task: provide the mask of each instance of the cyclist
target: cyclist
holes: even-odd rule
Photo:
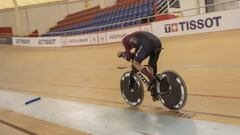
[[[155,85],[156,78],[155,76],[157,72],[157,63],[162,47],[160,39],[152,33],[144,31],[136,31],[138,32],[124,34],[122,39],[122,43],[126,51],[122,52],[120,50],[117,54],[118,57],[122,57],[126,59],[128,61],[133,61],[133,65],[138,71],[142,73],[148,77],[150,81],[149,85],[148,90],[151,91],[151,97],[152,95],[154,101],[158,99],[158,95],[154,83]],[[150,57],[148,63],[148,67],[146,67],[140,63],[144,60],[148,57]],[[130,50],[135,49],[134,53]]]

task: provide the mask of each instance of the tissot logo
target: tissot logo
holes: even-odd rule
[[[187,21],[177,22],[179,23],[166,24],[164,25],[165,29],[165,33],[177,32],[182,31],[187,31],[192,30],[203,29],[215,27],[219,27],[221,25],[221,21],[222,17],[220,16],[214,16],[216,17],[211,17],[204,19],[193,20]]]
[[[172,24],[171,28],[172,26],[172,31],[175,32],[179,31],[178,30],[178,25],[179,24],[176,23]]]

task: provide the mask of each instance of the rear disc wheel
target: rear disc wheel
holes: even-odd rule
[[[157,87],[157,91],[159,94],[159,98],[163,105],[167,108],[171,110],[178,110],[182,109],[185,105],[187,100],[187,88],[184,81],[179,74],[174,71],[169,71],[166,71],[159,75],[159,74],[157,75],[158,79],[157,84],[156,82]]]

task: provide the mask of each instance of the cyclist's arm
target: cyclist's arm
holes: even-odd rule
[[[131,53],[130,45],[127,43],[128,42],[123,40],[122,42],[124,46],[125,50],[126,51],[122,53],[124,53],[123,56],[126,56],[124,58],[129,61],[132,59],[133,59],[134,55],[134,53]]]

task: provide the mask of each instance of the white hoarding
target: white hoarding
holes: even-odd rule
[[[23,46],[38,47],[60,47],[62,46],[61,37],[36,37],[38,38],[34,37],[13,37],[13,45],[19,46]]]
[[[62,45],[61,37],[41,37],[37,38],[37,47],[61,47]]]
[[[141,29],[139,27],[136,27],[132,28],[119,30],[108,32],[107,33],[107,39],[108,43],[120,42],[122,38],[123,34],[133,32],[138,31]]]
[[[81,35],[77,36],[70,36],[72,37],[68,36],[70,37],[65,37],[65,41],[66,39],[65,44],[67,46],[76,46],[80,45],[78,46],[83,45],[90,45],[90,35]]]
[[[99,44],[102,44],[107,43],[107,38],[106,33],[98,33],[98,36]]]
[[[140,30],[143,31],[152,32],[152,26],[150,25],[142,25],[141,27],[140,25]]]
[[[13,45],[20,46],[36,46],[37,42],[37,41],[33,39],[37,39],[36,38],[32,38],[18,37],[13,37]]]
[[[98,38],[98,34],[91,34],[90,37],[90,41],[91,45],[95,45],[99,43]]]

